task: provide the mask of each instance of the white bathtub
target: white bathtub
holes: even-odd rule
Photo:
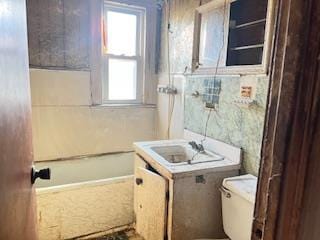
[[[40,169],[46,167],[50,167],[52,172],[52,179],[49,181],[37,180],[36,186],[39,236],[39,240],[52,240],[67,239],[94,234],[104,233],[118,229],[124,229],[130,226],[133,222],[133,153],[121,153],[90,158],[74,159],[70,160],[46,162],[36,163],[36,168]]]

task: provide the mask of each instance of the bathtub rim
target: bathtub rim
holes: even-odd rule
[[[65,184],[48,187],[41,187],[35,188],[36,194],[38,195],[52,193],[58,193],[64,191],[68,191],[77,190],[86,187],[94,187],[112,184],[122,183],[132,179],[133,182],[134,176],[135,175],[126,175],[128,176],[123,176],[110,178],[95,180],[81,182],[75,183]]]

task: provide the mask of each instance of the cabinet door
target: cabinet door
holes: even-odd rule
[[[167,208],[166,195],[168,188],[168,184],[165,178],[144,168],[139,167],[136,171],[135,182],[135,192],[134,190],[135,198],[136,230],[144,239],[149,240],[163,240],[165,236],[166,228],[167,212]]]
[[[148,165],[144,159],[142,159],[139,155],[135,154],[134,165],[134,174],[136,175],[138,167],[139,168],[147,169],[147,165]]]

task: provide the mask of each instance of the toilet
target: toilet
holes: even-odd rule
[[[249,174],[245,175],[234,177],[224,179],[221,189],[222,205],[223,227],[226,234],[230,240],[251,240],[251,231],[254,211],[255,197],[257,185],[257,178],[254,176]],[[197,239],[200,240],[211,240],[209,239]],[[210,239],[213,240],[219,240],[217,239]]]

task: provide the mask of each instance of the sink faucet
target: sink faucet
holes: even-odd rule
[[[204,152],[204,149],[203,145],[199,143],[198,145],[195,141],[192,141],[188,143],[192,148],[193,149],[197,151],[198,152]]]

